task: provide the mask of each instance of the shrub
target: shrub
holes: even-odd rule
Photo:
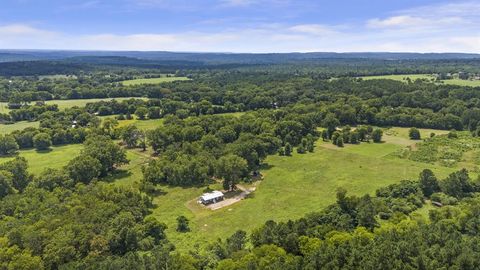
[[[413,140],[419,140],[421,139],[421,135],[419,130],[417,128],[413,127],[411,129],[410,127],[409,134],[409,138]]]
[[[52,144],[51,137],[49,134],[45,133],[39,133],[33,137],[33,141],[34,147],[38,150],[47,150]]]

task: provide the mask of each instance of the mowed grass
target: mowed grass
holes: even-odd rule
[[[125,98],[121,97],[123,98],[108,98],[88,99],[81,99],[61,100],[52,100],[46,101],[46,104],[57,104],[59,109],[62,110],[76,106],[79,107],[84,107],[88,103],[93,103],[101,101],[106,101],[115,100],[120,102],[125,100],[132,99],[129,97]],[[144,99],[146,98],[134,97],[132,98],[135,99]]]
[[[33,127],[37,128],[39,127],[39,123],[38,121],[32,122],[24,121],[20,121],[22,122],[17,122],[13,124],[0,124],[0,134],[8,134],[14,131],[18,130],[22,130],[28,127]]]
[[[443,82],[446,84],[450,84],[464,86],[476,87],[480,87],[480,80],[467,80],[455,79],[451,79],[449,80],[444,80]]]
[[[373,195],[376,189],[406,179],[416,179],[421,170],[430,167],[441,179],[457,169],[425,164],[393,157],[390,154],[405,146],[404,138],[400,139],[401,144],[387,140],[382,144],[366,143],[355,145],[348,145],[344,148],[332,147],[330,142],[318,141],[315,152],[301,155],[294,153],[291,157],[271,156],[266,159],[266,167],[260,171],[264,174],[264,179],[258,186],[252,197],[230,206],[216,211],[207,210],[195,203],[195,199],[203,193],[203,188],[184,188],[162,187],[164,194],[156,197],[153,202],[157,205],[152,215],[168,225],[168,236],[181,249],[190,249],[192,242],[207,243],[221,237],[227,237],[239,229],[250,231],[270,219],[278,221],[299,218],[312,211],[319,211],[335,201],[336,190],[340,187],[346,188],[350,194],[361,195],[368,193]],[[176,219],[179,215],[184,215],[191,220],[192,233],[179,233],[175,231]],[[399,133],[403,133],[403,128],[398,128]],[[420,130],[427,133],[431,130]]]
[[[44,169],[49,168],[60,168],[66,165],[72,159],[78,155],[83,147],[82,143],[69,145],[52,147],[50,151],[45,151],[39,152],[34,149],[26,150],[21,150],[18,155],[25,158],[28,162],[29,166],[29,172],[35,174],[41,173]],[[0,164],[8,161],[13,159],[15,157],[0,157]]]
[[[128,80],[122,81],[121,83],[126,86],[138,85],[149,84],[157,84],[169,82],[190,80],[189,78],[185,77],[161,77],[159,78],[147,78]]]
[[[388,75],[374,76],[370,76],[360,77],[365,80],[383,79],[387,79],[399,81],[407,82],[407,78],[410,78],[411,81],[414,81],[418,79],[426,79],[435,82],[436,78],[434,75],[430,74],[406,74],[402,75]],[[447,80],[442,80],[441,82],[445,84],[456,85],[463,86],[478,87],[480,86],[480,80],[469,80],[453,79],[449,79]]]
[[[163,125],[164,119],[165,118],[157,119],[152,119],[140,120],[135,116],[133,116],[133,119],[125,120],[120,120],[119,119],[117,128],[118,128],[124,127],[130,125],[134,125],[143,130],[151,130],[159,127]],[[232,113],[228,113],[216,114],[218,116],[226,116],[239,117],[246,113],[244,112],[236,112]],[[101,119],[109,118],[113,118],[116,116],[102,116]]]
[[[404,81],[406,82],[408,78],[413,81],[420,79],[434,80],[437,78],[436,77],[430,74],[403,74],[399,75],[388,75],[372,76],[368,76],[360,77],[365,80],[383,79],[387,79],[400,81]]]

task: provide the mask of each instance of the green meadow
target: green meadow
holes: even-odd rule
[[[14,131],[18,130],[22,130],[29,127],[33,127],[37,128],[39,127],[39,123],[38,121],[32,122],[24,121],[20,121],[22,122],[17,122],[13,124],[0,124],[0,134],[8,134]]]
[[[185,77],[161,77],[159,78],[147,78],[128,80],[122,81],[121,83],[126,86],[138,85],[149,84],[157,84],[169,82],[190,80],[189,78]]]
[[[84,107],[88,103],[92,103],[101,101],[105,101],[116,100],[120,102],[124,100],[127,100],[132,98],[137,99],[145,99],[147,98],[137,97],[121,97],[117,98],[108,98],[86,99],[79,99],[57,100],[49,100],[44,102],[47,104],[57,104],[59,109],[62,110],[73,107]],[[0,113],[7,113],[9,110],[7,104],[9,103],[5,102],[0,102]]]
[[[275,156],[268,157],[262,170],[265,179],[255,184],[256,190],[249,198],[227,207],[213,211],[200,206],[196,202],[197,197],[203,193],[205,187],[186,188],[162,186],[160,194],[154,198],[155,208],[152,215],[167,223],[169,238],[174,241],[179,249],[188,250],[193,242],[207,243],[221,237],[227,237],[240,228],[249,231],[259,226],[269,219],[280,220],[299,218],[306,213],[320,210],[335,201],[336,189],[340,187],[346,188],[351,194],[361,195],[367,193],[374,194],[375,189],[406,179],[416,179],[420,171],[429,167],[440,177],[445,177],[456,169],[398,158],[390,155],[398,150],[416,143],[404,136],[409,130],[405,128],[394,128],[389,130],[390,135],[386,135],[382,144],[364,143],[339,148],[328,142],[317,141],[315,152],[306,154],[294,153],[291,157]],[[141,165],[148,161],[148,155],[129,151],[131,162],[122,169],[129,172],[115,177],[117,185],[137,185],[141,178]],[[179,233],[175,232],[176,218],[182,214],[190,219],[192,231],[188,233]],[[433,130],[421,130],[422,134],[428,134]],[[445,133],[445,131],[434,131],[438,134]]]
[[[133,119],[125,120],[119,120],[118,123],[119,123],[117,127],[119,128],[127,126],[132,124],[143,130],[149,130],[154,129],[162,125],[163,125],[164,120],[163,118],[157,119],[153,119],[139,120],[137,117],[133,116]],[[219,115],[228,116],[239,117],[245,113],[243,112],[236,112],[232,113],[228,113],[216,114]],[[101,119],[110,118],[116,117],[114,116],[102,116]]]
[[[44,169],[49,168],[60,168],[64,166],[72,159],[79,154],[82,148],[82,144],[73,144],[71,145],[59,146],[51,147],[51,151],[38,151],[34,149],[24,150],[19,151],[19,156],[24,157],[28,161],[29,167],[29,172],[33,174],[41,173]],[[0,157],[0,163],[8,161],[15,157]]]
[[[414,81],[418,79],[423,79],[435,82],[436,78],[434,75],[430,74],[408,74],[404,75],[388,75],[374,76],[370,76],[360,77],[365,80],[383,79],[387,79],[406,82],[408,77],[411,81]],[[465,86],[476,87],[480,86],[480,80],[468,80],[454,79],[451,79],[447,80],[442,80],[441,83],[453,85]]]
[[[406,82],[408,78],[413,81],[420,79],[434,80],[436,79],[434,75],[428,74],[403,74],[399,75],[386,75],[374,76],[370,76],[360,77],[365,80],[384,79],[388,79],[393,80],[402,81]]]
[[[120,98],[109,98],[89,99],[80,99],[60,100],[54,100],[46,101],[46,104],[57,104],[60,110],[62,110],[76,106],[79,107],[84,107],[88,103],[92,103],[101,101],[105,101],[116,100],[120,102],[124,100],[132,99],[129,97],[126,98],[122,97]],[[139,97],[133,97],[136,99]]]

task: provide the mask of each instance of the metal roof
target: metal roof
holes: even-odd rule
[[[222,192],[218,191],[214,191],[212,192],[203,194],[200,198],[201,200],[208,201],[210,200],[219,198],[224,196],[224,194]]]

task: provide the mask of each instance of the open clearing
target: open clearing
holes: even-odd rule
[[[135,118],[128,120],[120,120],[118,121],[119,125],[118,126],[119,128],[133,124],[134,125],[143,130],[151,130],[163,125],[164,119],[162,118],[158,119],[154,119],[140,120],[135,116],[132,116]],[[232,113],[227,113],[215,114],[218,116],[228,116],[239,117],[245,113],[243,112],[236,112]],[[103,119],[108,118],[113,118],[116,116],[102,116],[101,118]]]
[[[45,151],[39,152],[34,149],[24,150],[19,151],[18,155],[27,159],[29,166],[29,172],[35,174],[41,173],[44,169],[49,168],[60,168],[64,166],[72,159],[78,155],[83,147],[83,144],[73,144],[71,145],[59,146],[51,147],[51,151]],[[8,161],[15,157],[0,157],[0,163]]]
[[[418,79],[425,79],[430,81],[435,82],[435,76],[430,74],[406,74],[402,75],[388,75],[374,76],[370,76],[360,77],[365,80],[382,79],[387,79],[400,81],[407,82],[407,78],[410,78],[411,81],[414,81]],[[454,79],[450,79],[448,80],[442,80],[441,82],[445,84],[464,86],[467,86],[476,87],[480,86],[480,80],[468,80]]]
[[[390,130],[391,135],[382,144],[364,143],[357,145],[348,145],[343,148],[330,148],[331,143],[318,140],[315,152],[301,155],[294,153],[291,157],[271,156],[267,158],[265,167],[261,170],[265,180],[257,183],[256,190],[245,199],[228,206],[213,211],[196,203],[197,198],[205,191],[205,187],[188,188],[161,186],[161,193],[154,198],[155,208],[152,215],[167,223],[169,238],[176,243],[178,248],[185,250],[191,248],[192,243],[206,243],[221,237],[227,237],[240,228],[249,231],[270,219],[283,220],[299,218],[308,212],[317,211],[334,202],[337,188],[344,187],[352,194],[361,195],[367,193],[373,194],[377,188],[406,179],[416,179],[420,171],[430,167],[441,179],[456,169],[432,164],[420,163],[409,160],[397,158],[389,154],[415,142],[403,136],[408,133],[408,128],[394,128]],[[131,163],[124,168],[130,172],[116,178],[116,185],[133,185],[141,179],[141,165],[149,160],[145,155],[129,153]],[[192,232],[186,233],[175,232],[176,218],[183,214],[190,220]],[[433,130],[421,130],[421,134],[425,136]],[[209,187],[213,189],[222,189],[218,183]],[[434,131],[438,134],[445,133],[445,131]]]
[[[120,97],[116,98],[107,98],[85,99],[80,99],[58,100],[49,100],[44,102],[47,104],[57,104],[59,109],[62,110],[76,106],[79,107],[84,107],[88,103],[92,103],[101,101],[105,101],[116,100],[120,102],[124,100],[132,99],[142,99],[146,100],[146,98],[140,97]],[[9,111],[7,104],[9,104],[6,102],[0,102],[0,112],[1,114],[3,109],[3,113],[5,113]]]
[[[33,127],[37,128],[39,127],[39,123],[38,121],[32,122],[24,121],[20,121],[22,122],[17,122],[13,124],[0,124],[0,134],[8,134],[14,131],[18,130],[22,130],[28,127]]]
[[[126,86],[138,85],[147,84],[157,84],[169,82],[180,81],[185,81],[190,80],[189,78],[185,77],[161,77],[159,78],[147,78],[130,80],[122,81],[121,83]]]

